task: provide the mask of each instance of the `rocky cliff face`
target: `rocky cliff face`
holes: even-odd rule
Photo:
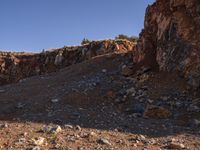
[[[141,32],[139,41],[138,42],[136,50],[134,52],[134,62],[139,64],[139,66],[146,66],[154,68],[158,68],[164,71],[178,71],[180,74],[188,79],[188,83],[192,85],[193,87],[198,88],[200,87],[200,0],[157,0],[153,5],[148,7],[146,11],[144,26],[144,30]]]
[[[95,56],[114,52],[123,52],[132,51],[135,47],[135,43],[130,42],[126,40],[105,40],[103,41],[94,41],[88,44],[81,46],[70,47],[66,47],[62,48],[35,54],[33,53],[18,53],[4,52],[0,52],[0,85],[19,81],[21,79],[32,76],[52,72],[64,67],[87,60]]]

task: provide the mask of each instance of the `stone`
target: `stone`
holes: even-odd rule
[[[149,143],[152,145],[156,144],[157,143],[155,139],[151,139],[150,141],[149,139]]]
[[[81,139],[82,138],[87,138],[91,135],[90,134],[82,132],[80,134]]]
[[[131,88],[126,90],[126,93],[129,94],[135,94],[136,92],[135,88],[133,87]]]
[[[57,134],[62,131],[62,129],[58,124],[56,127],[48,126],[44,126],[42,130],[42,132],[52,134]]]
[[[126,77],[133,75],[133,69],[130,69],[130,68],[126,66],[127,67],[122,68],[121,74],[124,76],[128,76]]]
[[[59,101],[59,99],[52,99],[51,102],[54,103],[58,103]]]
[[[6,123],[2,124],[0,124],[0,128],[8,128],[8,124]]]
[[[57,54],[55,60],[54,64],[57,65],[61,65],[62,62],[64,58],[61,51],[60,53],[59,51],[59,54]]]
[[[24,108],[25,104],[21,103],[18,103],[16,107],[17,109],[21,109]]]
[[[98,135],[94,132],[90,132],[90,134],[88,135],[95,137],[93,136],[97,136]]]
[[[118,97],[116,100],[115,98],[115,103],[120,103],[121,101]]]
[[[33,139],[33,144],[37,146],[40,146],[44,144],[45,140],[45,138],[41,137],[37,137],[39,138]]]
[[[76,130],[81,131],[81,128],[78,124],[76,127]]]
[[[185,149],[185,146],[183,144],[179,143],[172,142],[168,144],[163,148],[178,150]]]
[[[169,118],[172,114],[171,113],[168,109],[158,106],[152,105],[147,105],[147,106],[146,108],[143,116],[148,118],[161,119],[165,119]]]
[[[6,90],[0,89],[0,93],[4,93],[5,91]]]
[[[147,140],[145,139],[147,138],[143,135],[140,135],[140,139],[143,141]]]
[[[106,69],[102,69],[102,72],[105,73],[108,71]]]
[[[36,147],[31,148],[31,150],[41,150],[39,146],[34,146]]]
[[[200,127],[200,120],[195,119],[194,122],[195,125],[199,127]]]
[[[189,107],[187,109],[187,111],[192,112],[200,112],[200,108],[195,104],[193,104],[189,105]]]
[[[14,144],[17,145],[24,145],[26,141],[26,139],[25,138],[22,138],[18,139],[18,141]]]
[[[150,99],[148,99],[148,103],[152,104],[154,101]]]
[[[99,138],[97,142],[100,144],[111,145],[111,144],[108,140],[104,138],[100,138],[100,140]]]
[[[166,96],[164,96],[160,98],[164,101],[166,101],[170,98]]]
[[[143,75],[139,76],[139,82],[142,83],[143,83],[149,79],[149,75],[147,74],[141,74]]]
[[[27,131],[26,133],[25,131],[22,135],[25,137],[28,135]]]
[[[73,129],[73,126],[68,124],[63,126],[66,128]]]
[[[62,128],[60,126],[56,126],[56,127],[52,129],[52,133],[57,134],[60,132],[62,132]]]
[[[123,69],[127,67],[127,65],[123,65],[122,68]]]

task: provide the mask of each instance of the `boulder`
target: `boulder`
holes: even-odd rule
[[[171,116],[171,112],[167,109],[159,106],[152,105],[148,105],[145,110],[144,115],[145,118],[161,119],[166,119],[170,117]]]

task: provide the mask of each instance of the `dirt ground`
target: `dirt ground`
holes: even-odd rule
[[[130,53],[116,54],[110,54],[99,56],[79,64],[72,65],[55,73],[37,76],[22,80],[18,83],[2,86],[0,88],[0,150],[46,150],[50,149],[67,150],[150,150],[177,149],[181,149],[196,150],[200,149],[200,100],[198,93],[194,93],[187,85],[185,80],[176,74],[162,72],[160,73],[152,72],[147,69],[128,77],[122,75],[122,69],[128,66],[135,67],[132,63],[132,57]],[[162,115],[155,112],[152,113],[147,110],[149,105],[156,107]]]

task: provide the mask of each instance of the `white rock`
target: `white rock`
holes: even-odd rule
[[[59,101],[59,99],[52,99],[51,102],[54,103],[58,103]]]
[[[53,127],[52,132],[56,134],[62,131],[62,128],[60,126],[56,126],[56,128],[54,128]]]
[[[76,127],[77,130],[81,131],[81,128],[78,124]]]
[[[4,93],[5,91],[6,90],[0,89],[0,93]]]
[[[133,87],[127,90],[126,91],[127,94],[131,94],[136,93],[135,88]]]
[[[44,144],[45,140],[45,138],[41,137],[37,137],[39,138],[33,139],[33,144],[37,146],[40,146]]]
[[[26,105],[22,103],[18,103],[16,107],[19,109],[21,109]]]
[[[136,93],[132,93],[132,95],[130,96],[135,97],[136,95]]]
[[[29,133],[25,132],[24,131],[23,136],[27,136],[28,134]]]
[[[38,146],[36,146],[31,149],[32,150],[40,150],[40,147]]]
[[[149,98],[148,103],[152,104],[154,101],[150,99]]]
[[[122,68],[123,69],[127,67],[127,65],[123,65]]]
[[[97,141],[101,144],[111,145],[111,144],[108,140],[104,138],[101,138]]]
[[[8,124],[6,123],[2,124],[0,124],[0,128],[8,128]]]
[[[92,136],[96,136],[98,135],[94,132],[90,132],[90,134],[88,135]]]
[[[115,102],[117,103],[121,102],[119,98],[115,99]]]
[[[54,63],[56,65],[60,65],[62,62],[64,58],[62,55],[62,52],[61,52],[57,55],[56,56]]]
[[[62,131],[62,128],[59,126],[54,127],[50,126],[45,126],[45,128],[44,126],[42,130],[44,133],[55,134],[56,134]]]
[[[68,124],[63,126],[66,128],[73,129],[73,126]]]
[[[102,69],[102,72],[105,73],[108,71],[106,69]]]
[[[144,135],[140,135],[140,139],[143,140],[147,139],[146,138]]]

